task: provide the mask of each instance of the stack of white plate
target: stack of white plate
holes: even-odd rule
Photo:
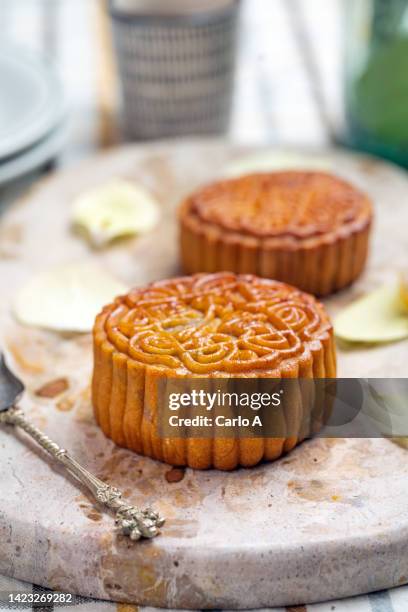
[[[0,52],[0,185],[17,178],[45,164],[54,158],[63,144],[65,133],[66,105],[61,85],[56,77],[45,64],[30,53],[17,48],[1,46]]]

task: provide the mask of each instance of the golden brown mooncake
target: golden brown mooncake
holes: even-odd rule
[[[96,419],[105,434],[119,445],[170,464],[201,469],[213,467],[228,470],[240,466],[252,466],[263,460],[273,460],[291,449],[305,437],[301,431],[301,413],[295,416],[296,435],[276,438],[234,439],[161,438],[158,434],[158,422],[163,405],[159,390],[160,381],[177,378],[201,377],[276,378],[331,378],[336,376],[336,361],[332,326],[323,306],[313,297],[285,284],[249,275],[236,275],[232,272],[194,275],[156,282],[118,298],[97,316],[93,332],[94,346],[94,364],[92,394]]]
[[[249,273],[289,283],[315,295],[325,296],[352,283],[361,273],[366,263],[372,214],[371,203],[367,196],[342,179],[322,172],[285,171],[266,174],[255,174],[217,182],[201,188],[185,200],[181,206],[179,215],[182,265],[185,273],[210,272],[228,270],[238,273]]]

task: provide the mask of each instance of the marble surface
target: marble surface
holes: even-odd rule
[[[178,273],[174,208],[182,196],[193,187],[221,173],[226,163],[244,152],[209,140],[175,146],[170,144],[121,148],[49,178],[3,216],[0,226],[0,276],[3,288],[0,309],[0,336],[11,363],[28,387],[22,404],[32,420],[102,478],[122,489],[131,503],[151,503],[168,518],[161,536],[152,542],[133,543],[114,535],[112,517],[93,504],[84,491],[54,466],[25,436],[3,427],[0,433],[0,572],[18,578],[95,597],[161,607],[216,608],[249,608],[310,602],[392,587],[408,581],[407,452],[386,440],[310,440],[276,463],[230,473],[186,471],[181,481],[169,483],[165,477],[169,467],[116,447],[95,426],[90,403],[89,379],[92,363],[90,335],[61,335],[19,326],[10,315],[10,304],[17,287],[35,272],[57,263],[87,258],[96,259],[126,284],[133,285]],[[355,181],[375,198],[376,218],[373,245],[367,272],[352,288],[326,301],[330,313],[406,266],[406,208],[408,181],[400,170],[366,159],[331,153],[324,156],[331,169]],[[151,235],[117,244],[104,251],[93,251],[69,228],[70,203],[81,190],[115,176],[138,179],[158,196],[163,208],[163,222]],[[404,376],[407,346],[406,342],[374,348],[339,348],[339,376]],[[68,379],[68,388],[54,399],[39,397],[36,391],[46,383],[61,377]]]

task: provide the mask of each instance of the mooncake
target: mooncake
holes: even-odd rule
[[[323,306],[312,296],[281,282],[233,273],[213,273],[181,277],[155,282],[145,287],[134,289],[105,307],[97,317],[93,331],[94,359],[92,394],[95,416],[104,433],[119,445],[166,463],[199,469],[214,468],[229,470],[241,466],[250,467],[264,460],[274,460],[295,447],[305,436],[301,424],[309,407],[290,406],[296,414],[286,415],[292,422],[290,434],[256,438],[213,437],[202,439],[195,437],[162,437],[157,427],[164,408],[161,384],[169,380],[250,378],[259,380],[293,378],[333,378],[336,374],[336,360],[332,326]]]
[[[352,283],[362,272],[366,263],[372,216],[371,202],[366,195],[342,179],[323,172],[284,171],[265,174],[254,174],[216,182],[199,189],[181,204],[179,217],[182,267],[186,273],[213,272],[226,270],[238,273],[248,273],[289,283],[315,295],[324,296],[341,289]]]

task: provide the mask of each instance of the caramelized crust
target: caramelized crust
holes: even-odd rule
[[[365,265],[372,214],[371,204],[367,196],[339,178],[324,173],[287,171],[268,174],[255,174],[230,180],[221,181],[205,187],[195,193],[184,202],[180,209],[181,251],[182,264],[186,272],[211,272],[225,269],[241,273],[252,273],[290,283],[317,295],[326,295],[351,283],[361,272]]]
[[[293,412],[286,418],[297,420],[299,433],[296,437],[240,440],[162,439],[157,434],[158,417],[161,407],[160,380],[174,378],[209,377],[303,378],[335,377],[336,369],[332,327],[322,305],[311,296],[282,283],[245,275],[220,273],[198,275],[157,282],[118,298],[98,315],[94,328],[94,366],[92,395],[96,418],[104,432],[118,444],[174,465],[186,465],[200,469],[212,467],[232,469],[239,465],[254,465],[263,459],[273,460],[294,446],[303,438],[301,423],[304,419],[303,408],[294,401]]]

